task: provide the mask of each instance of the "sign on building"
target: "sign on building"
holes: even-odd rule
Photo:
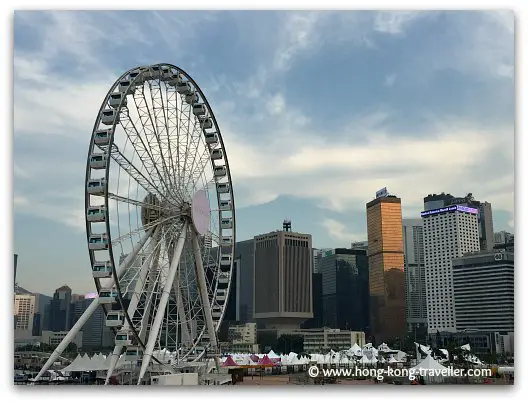
[[[388,192],[386,187],[384,187],[376,192],[376,198],[385,197],[389,196],[388,195]]]

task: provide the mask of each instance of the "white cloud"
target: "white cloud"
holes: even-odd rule
[[[16,206],[27,206],[29,203],[28,199],[24,197],[16,195],[14,197],[14,204],[16,209]]]
[[[347,231],[347,226],[341,222],[331,219],[327,218],[323,220],[322,225],[326,230],[330,237],[335,240],[344,244],[347,248],[352,241],[362,240],[366,239],[366,233],[362,233],[358,234]]]
[[[374,29],[379,32],[390,34],[401,34],[409,24],[418,18],[426,16],[429,13],[422,11],[395,11],[387,12],[384,11],[377,13],[374,23]]]
[[[269,69],[261,68],[245,82],[229,84],[240,95],[246,95],[245,99],[220,98],[213,106],[222,131],[233,176],[237,207],[266,203],[283,194],[312,199],[320,206],[337,211],[354,210],[364,212],[366,202],[372,199],[375,191],[384,186],[402,198],[404,213],[413,216],[420,212],[423,197],[426,193],[444,191],[459,195],[471,190],[477,198],[486,198],[494,207],[513,212],[513,126],[483,129],[476,123],[460,122],[455,118],[437,118],[424,132],[423,138],[404,137],[390,129],[389,119],[394,112],[386,107],[350,117],[342,128],[317,129],[309,123],[318,118],[309,116],[272,85],[271,77],[290,68],[295,58],[319,45],[322,36],[318,25],[331,19],[326,14],[309,13],[300,15],[288,14],[286,21],[292,23],[276,33],[276,37],[284,39]],[[15,55],[15,133],[27,132],[55,140],[64,135],[77,140],[84,154],[97,111],[104,96],[119,72],[110,74],[105,68],[79,82],[53,73],[47,59],[38,59],[39,52]],[[53,31],[42,36],[53,41],[53,54],[70,51],[62,39],[55,40],[61,26],[65,26],[79,49],[92,54],[96,45],[78,36],[92,31],[86,27],[71,33],[71,22],[63,17]],[[46,156],[18,155],[14,173],[21,179],[23,171],[30,175],[49,169],[50,159],[61,157],[50,154]],[[84,208],[81,200],[70,197],[63,200],[56,207],[65,211],[65,217],[60,219],[65,225],[84,230]],[[399,14],[377,17],[377,30],[391,34],[402,32],[419,15]],[[512,166],[511,173],[496,178],[487,154],[492,151],[503,153]],[[19,195],[23,211],[51,219],[46,197],[34,198],[38,202],[24,205]],[[499,66],[494,57],[479,52],[470,55],[473,67],[481,65],[474,60],[493,61],[492,66]],[[256,104],[255,113],[239,114],[240,105],[247,102]],[[353,33],[361,42],[369,31],[358,22]],[[336,222],[325,220],[326,229],[333,228],[334,236],[344,228],[336,228]],[[79,159],[80,168],[61,168],[64,175],[82,170],[83,160]],[[225,80],[210,81],[213,89],[226,88]],[[386,85],[393,85],[397,73],[393,73],[385,79]],[[63,193],[72,182],[58,185],[58,193]],[[483,172],[490,172],[490,180],[481,181]],[[94,41],[100,41],[99,30],[94,28]],[[83,60],[90,64],[94,58],[88,55]],[[33,201],[33,195],[23,192],[24,196]],[[332,141],[328,135],[328,130],[332,130]],[[208,84],[199,82],[204,87]]]
[[[396,75],[394,74],[392,74],[385,77],[384,85],[388,87],[392,87],[394,84],[396,79]]]
[[[505,64],[498,66],[497,74],[500,76],[509,78],[513,78],[514,74],[514,66],[512,65],[503,65]]]
[[[280,114],[283,112],[285,105],[285,101],[283,95],[279,93],[275,95],[270,99],[269,99],[266,105],[268,110],[271,115],[275,115]]]

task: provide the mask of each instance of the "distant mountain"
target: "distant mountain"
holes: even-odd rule
[[[18,285],[15,285],[15,294],[26,294],[33,295],[34,293],[23,288]]]

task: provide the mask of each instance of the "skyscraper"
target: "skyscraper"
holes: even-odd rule
[[[259,325],[268,328],[298,328],[304,321],[313,317],[312,302],[312,268],[313,260],[311,235],[292,232],[285,226],[285,230],[273,232],[255,237],[255,266],[254,289],[254,317]]]
[[[401,338],[405,332],[405,303],[404,280],[404,263],[402,225],[401,198],[386,194],[386,188],[384,193],[366,205],[367,213],[368,248],[370,307],[370,320],[371,334],[375,339],[375,343],[386,342],[393,338]]]
[[[477,214],[478,210],[470,207],[455,205],[422,212],[424,231],[424,250],[426,281],[428,332],[433,333],[445,331],[456,332],[456,321],[454,305],[452,264],[452,260],[462,256],[466,253],[480,250],[480,243]]]
[[[15,296],[14,313],[17,318],[15,329],[15,338],[18,334],[20,337],[31,336],[33,332],[34,315],[37,310],[37,305],[36,296],[29,294],[16,294]]]
[[[52,299],[46,309],[46,318],[45,322],[47,326],[44,330],[50,330],[56,332],[69,330],[71,328],[74,315],[73,316],[72,303],[72,291],[68,286],[64,285],[56,290]]]
[[[425,277],[424,247],[423,230],[423,219],[403,219],[403,239],[405,267],[404,266],[405,280],[406,318],[408,331],[420,337],[425,336],[427,325],[426,286]]]
[[[510,252],[494,252],[480,251],[453,260],[453,289],[455,306],[456,328],[458,332],[477,329],[482,331],[506,333],[514,331],[514,254]]]
[[[323,310],[323,325],[344,330],[367,331],[369,326],[369,294],[368,281],[369,275],[367,254],[365,250],[340,248],[326,252],[320,259],[319,269],[322,276]]]
[[[491,204],[487,202],[481,202],[475,199],[471,193],[469,193],[463,197],[455,197],[450,194],[443,193],[439,194],[430,194],[424,198],[424,211],[434,210],[452,205],[460,205],[477,209],[477,213],[479,236],[479,240],[480,250],[485,251],[492,251],[494,244],[494,236],[492,210]]]

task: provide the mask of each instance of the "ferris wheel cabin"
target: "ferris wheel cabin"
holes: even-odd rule
[[[216,166],[218,167],[214,167],[214,175],[216,178],[220,178],[226,176],[227,172],[227,170],[225,166]]]
[[[106,219],[106,208],[105,204],[100,206],[90,207],[87,209],[87,213],[86,215],[87,221],[92,222],[104,222]]]
[[[222,311],[222,308],[219,306],[213,306],[212,309],[212,318],[217,320],[220,319]]]
[[[92,273],[94,278],[110,278],[112,275],[112,265],[110,261],[105,261],[107,262],[94,262],[92,269]]]
[[[204,137],[206,144],[214,144],[218,143],[218,135],[215,133],[206,133],[205,132]]]
[[[191,93],[193,94],[189,94],[185,96],[185,102],[188,104],[195,104],[199,101],[199,97],[197,93],[195,92]]]
[[[190,83],[188,82],[181,82],[176,85],[176,91],[181,94],[188,95],[190,95],[193,91]]]
[[[89,163],[91,168],[94,169],[105,169],[107,165],[107,159],[108,161],[107,154],[105,153],[93,153],[90,158]]]
[[[126,361],[130,361],[135,362],[140,360],[143,356],[143,351],[141,347],[137,346],[128,346],[124,356],[124,360]]]
[[[226,266],[229,268],[231,265],[231,255],[229,254],[222,254],[220,260],[220,266]]]
[[[129,346],[133,345],[135,341],[135,337],[133,333],[130,329],[124,329],[126,330],[121,330],[117,332],[115,339],[115,345],[118,346]]]
[[[126,93],[125,95],[123,92],[118,92],[116,93],[112,93],[109,98],[109,103],[110,107],[114,108],[118,108],[123,100],[123,106],[127,105]]]
[[[204,117],[200,117],[199,120],[201,128],[205,130],[206,129],[210,129],[213,127],[213,123],[211,118],[207,117],[203,118]]]
[[[172,73],[170,68],[167,66],[162,66],[161,69],[161,79],[162,81],[166,81],[170,79],[172,77]]]
[[[231,246],[233,242],[233,237],[231,236],[222,236],[220,244],[220,246],[227,247]]]
[[[107,327],[118,327],[124,325],[125,315],[123,311],[109,311],[106,317],[105,323]]]
[[[140,69],[136,69],[132,71],[129,74],[130,81],[133,81],[137,77],[141,75],[141,73]],[[141,78],[137,80],[136,83],[139,81],[140,81]]]
[[[108,237],[106,233],[104,234],[98,234],[90,235],[88,241],[88,245],[90,250],[103,250],[108,249]]]
[[[90,179],[87,184],[87,192],[92,195],[100,196],[104,195],[106,183],[106,179],[102,178],[100,179]]]
[[[118,294],[117,289],[114,288],[110,289],[101,289],[99,292],[99,300],[101,304],[113,304],[117,302],[118,300]]]
[[[221,200],[219,204],[219,210],[224,211],[228,211],[232,209],[232,204],[231,200]]]
[[[227,285],[229,282],[229,273],[220,272],[218,278],[218,284],[221,285]]]
[[[212,150],[211,155],[211,160],[218,160],[223,158],[223,153],[222,149],[218,148],[220,149],[216,149]]]
[[[217,183],[216,188],[217,186],[217,192],[220,193],[229,193],[230,191],[229,183]]]
[[[183,76],[179,73],[173,73],[171,76],[171,77],[168,82],[168,85],[175,87],[180,84],[184,82],[184,80]]]
[[[130,79],[125,79],[119,82],[119,92],[126,94],[133,94],[135,91],[135,84],[132,84]]]
[[[202,116],[206,114],[207,112],[205,105],[206,104],[194,104],[193,107],[193,114],[196,116]]]
[[[222,218],[221,221],[221,229],[232,229],[232,218]]]
[[[113,125],[115,121],[115,123],[119,123],[119,116],[116,110],[112,109],[106,109],[101,112],[101,122],[106,125]]]
[[[94,143],[97,145],[108,145],[110,142],[111,135],[112,131],[112,129],[105,129],[103,130],[98,130],[95,132],[94,139]]]
[[[223,305],[224,301],[225,302],[227,295],[227,290],[225,289],[217,289],[216,300],[219,305]]]

